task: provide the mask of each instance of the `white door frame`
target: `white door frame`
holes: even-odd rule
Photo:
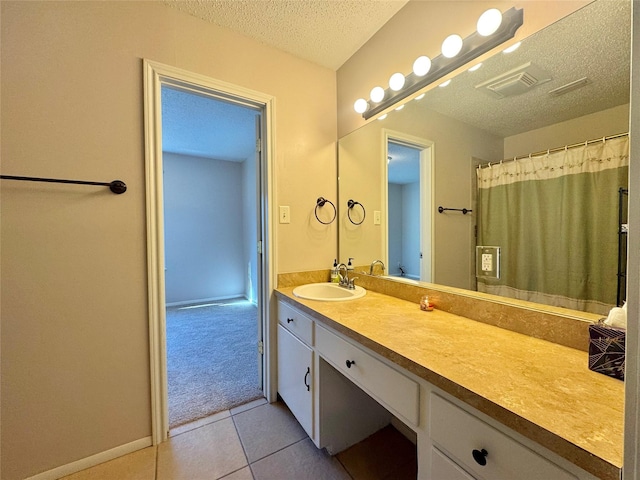
[[[428,263],[424,261],[424,254],[421,263],[421,280],[427,277],[429,282],[434,282],[435,261],[434,250],[434,223],[433,208],[435,204],[434,171],[434,142],[429,140],[404,133],[384,128],[382,138],[383,146],[381,151],[384,155],[381,162],[382,168],[381,176],[382,182],[382,193],[381,204],[386,210],[381,220],[382,234],[383,256],[386,267],[390,272],[389,257],[388,214],[389,210],[388,203],[388,170],[387,166],[388,150],[388,145],[390,141],[407,145],[420,150],[420,217],[424,218],[425,211],[429,213],[429,222],[421,222],[420,231],[420,248],[424,252],[424,246],[428,241],[429,251]],[[425,192],[427,185],[429,193]]]
[[[262,245],[257,246],[263,275],[260,296],[262,300],[261,309],[264,348],[263,363],[263,385],[265,396],[270,399],[274,396],[272,362],[270,316],[271,295],[276,284],[275,257],[275,221],[272,211],[274,188],[273,162],[274,134],[273,122],[275,105],[275,97],[187,71],[145,59],[143,63],[144,97],[145,155],[147,234],[147,259],[149,326],[152,439],[154,445],[167,439],[169,427],[168,416],[168,392],[167,379],[164,245],[161,92],[161,86],[173,86],[185,90],[213,95],[263,109],[262,164],[266,171],[261,174],[262,199],[260,213],[262,220]]]

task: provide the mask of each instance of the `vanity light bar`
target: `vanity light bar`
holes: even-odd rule
[[[412,72],[405,77],[404,86],[396,92],[390,88],[385,89],[384,99],[379,102],[367,101],[363,99],[357,100],[367,102],[366,109],[362,113],[363,119],[368,119],[383,111],[399,101],[417,92],[423,88],[508,40],[514,37],[517,30],[523,23],[523,9],[512,8],[502,14],[502,22],[500,26],[492,35],[482,36],[477,31],[465,38],[460,51],[455,57],[448,58],[441,54],[431,60],[431,68],[427,74],[421,77]]]

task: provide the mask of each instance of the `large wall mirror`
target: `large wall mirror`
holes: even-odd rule
[[[627,164],[630,60],[630,2],[598,0],[525,39],[515,52],[497,54],[485,61],[479,69],[458,74],[447,87],[429,87],[424,96],[410,100],[399,110],[392,110],[383,121],[376,119],[339,140],[339,258],[353,257],[355,265],[367,265],[378,259],[385,263],[385,274],[409,281],[422,281],[471,290],[479,290],[532,301],[600,313],[615,305],[619,273],[617,255],[620,233],[618,213],[619,188],[626,187]],[[585,166],[585,172],[571,177],[584,179],[594,169],[586,165],[616,163],[611,184],[604,187],[600,180],[585,179],[581,185],[556,186],[552,194],[536,193],[546,199],[542,209],[563,222],[560,230],[538,212],[534,222],[514,208],[518,204],[528,202],[501,191],[503,212],[494,211],[483,188],[499,177],[510,178],[544,171],[554,185],[556,173],[568,171],[567,160],[554,159],[553,153],[578,152],[584,158],[573,163]],[[558,278],[580,278],[583,283],[608,285],[606,294],[586,292],[595,298],[562,303],[563,290],[554,291]],[[477,277],[484,267],[476,254],[476,245],[500,246],[500,279]],[[515,236],[524,237],[524,243],[517,244],[496,234],[505,226],[489,224],[487,218],[505,217],[512,225],[519,217],[521,221]],[[551,293],[539,292],[522,297],[536,270],[547,270]],[[577,244],[576,235],[590,237],[584,248],[572,248],[568,254],[554,253],[549,245],[562,236]],[[567,211],[567,206],[559,202],[562,198],[599,214],[587,221]],[[352,199],[364,207],[350,216],[347,201]],[[513,287],[502,283],[508,275],[521,283]],[[596,231],[609,231],[605,239],[590,235]],[[487,180],[477,174],[493,165]],[[613,213],[600,205],[614,202]],[[579,264],[589,261],[592,265],[587,271]],[[537,236],[547,237],[540,243],[532,241]],[[518,182],[520,191],[529,182]],[[501,160],[506,168],[498,173]],[[584,143],[582,150],[572,146]]]

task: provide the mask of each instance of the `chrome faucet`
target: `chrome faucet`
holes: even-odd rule
[[[338,271],[339,279],[339,285],[345,287],[349,287],[348,268],[344,263],[340,263],[337,267],[336,270]],[[344,276],[340,273],[344,270]]]
[[[380,260],[376,260],[371,263],[369,275],[372,275],[373,277],[375,265],[378,264],[381,266],[381,270],[383,274],[385,269],[384,263]]]
[[[339,286],[341,286],[351,290],[355,289],[355,280],[359,277],[355,277],[350,279],[348,275],[349,271],[348,267],[344,263],[340,263],[337,267],[339,278]],[[344,275],[342,275],[341,271],[344,271]]]

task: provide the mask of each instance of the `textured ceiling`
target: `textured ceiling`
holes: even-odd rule
[[[167,87],[162,87],[162,133],[163,151],[206,158],[228,161],[242,162],[255,152],[256,133],[255,117],[259,114],[256,110],[204,96]]]
[[[231,29],[261,42],[331,69],[336,70],[379,30],[409,0],[161,0],[167,5],[214,24]]]
[[[422,100],[409,104],[438,112],[502,137],[513,135],[628,103],[630,87],[630,2],[623,0],[598,0],[524,40],[520,48],[511,54],[500,53],[487,60],[477,72],[464,72],[455,77],[448,87],[431,89]],[[551,75],[551,81],[532,88],[524,94],[501,99],[492,98],[487,94],[476,90],[475,86],[528,62],[533,62]],[[591,82],[584,87],[558,97],[550,97],[547,92],[587,76]],[[397,114],[404,114],[413,109],[407,108]]]
[[[423,100],[410,102],[404,110],[389,115],[406,115],[421,109],[436,111],[489,132],[499,137],[505,137],[620,105],[629,102],[630,30],[630,2],[623,0],[599,0],[524,40],[521,48],[511,54],[498,54],[491,58],[477,72],[465,72],[454,78],[450,86],[429,91]],[[254,110],[199,96],[173,91],[163,93],[163,143],[167,151],[227,160],[240,161],[248,157],[254,149]],[[476,90],[474,86],[528,62],[533,62],[551,74],[552,80],[524,94],[504,99],[496,99]],[[586,76],[592,81],[585,87],[555,98],[549,97],[548,91]],[[287,4],[299,2],[254,2],[236,2],[257,5]],[[235,3],[202,1],[204,4]],[[300,2],[318,4],[324,2]],[[372,4],[376,2],[352,2]]]

